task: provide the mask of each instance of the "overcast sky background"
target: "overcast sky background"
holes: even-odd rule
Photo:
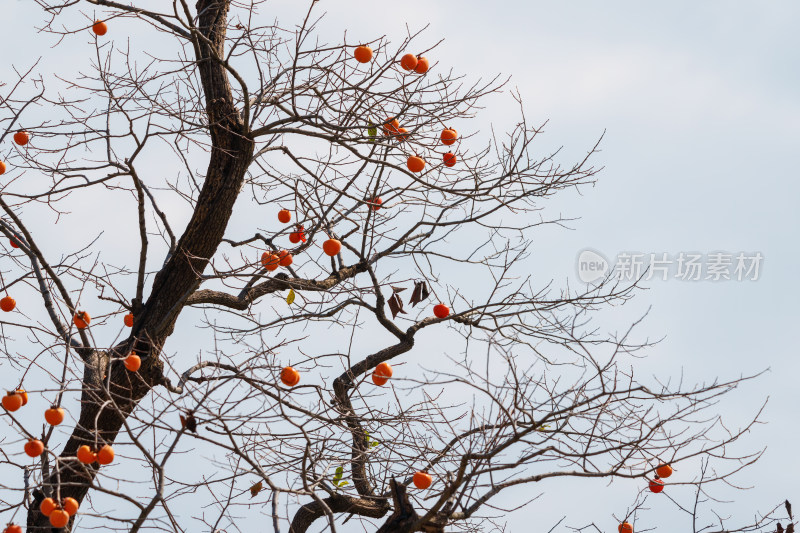
[[[762,460],[735,480],[750,491],[731,495],[739,503],[727,509],[744,520],[789,498],[798,501],[797,421],[800,396],[795,378],[800,372],[794,329],[797,324],[798,214],[795,204],[800,194],[795,157],[800,146],[800,4],[794,1],[753,2],[727,1],[645,3],[630,1],[423,2],[363,2],[326,0],[320,6],[329,13],[320,31],[332,43],[347,30],[350,43],[386,34],[396,42],[404,36],[406,23],[413,31],[430,22],[424,41],[445,40],[431,59],[472,78],[511,74],[511,86],[522,94],[528,119],[535,124],[549,121],[541,140],[541,154],[563,145],[564,160],[581,156],[606,132],[596,164],[605,167],[596,186],[554,201],[549,212],[580,218],[567,229],[541,229],[530,269],[538,277],[579,285],[574,265],[579,251],[592,247],[610,257],[621,251],[660,252],[759,252],[764,256],[759,281],[654,281],[628,306],[608,320],[614,328],[651,309],[643,329],[651,338],[665,337],[636,371],[661,378],[687,376],[689,381],[723,379],[770,369],[719,408],[733,420],[744,420],[769,396],[764,424],[748,437],[746,448],[768,447]],[[525,489],[527,497],[544,492],[539,501],[507,516],[510,532],[546,530],[565,514],[570,525],[600,524],[611,529],[610,513],[620,513],[641,488],[640,483],[563,481]],[[43,71],[85,61],[65,47],[52,51],[53,36],[35,34],[42,12],[26,0],[0,0],[8,10],[6,30],[0,34],[1,71],[8,75],[11,63],[24,68],[32,57],[44,56]],[[507,129],[518,119],[516,106],[508,93],[491,97],[477,124]],[[302,9],[284,1],[271,3],[263,11],[289,24],[299,22]],[[655,516],[674,516],[675,506],[653,500]]]

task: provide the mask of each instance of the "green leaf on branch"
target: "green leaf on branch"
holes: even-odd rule
[[[334,485],[341,488],[349,484],[349,482],[345,480],[342,480],[344,470],[342,466],[336,468],[332,481]]]

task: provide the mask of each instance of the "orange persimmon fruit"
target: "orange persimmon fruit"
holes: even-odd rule
[[[42,500],[39,510],[42,514],[49,517],[53,511],[57,508],[56,502],[51,498],[46,498]]]
[[[29,143],[30,138],[30,134],[26,131],[20,130],[13,135],[13,139],[16,144],[20,146],[24,146]]]
[[[293,255],[286,250],[282,250],[278,253],[279,263],[280,266],[287,267],[293,264]]]
[[[399,132],[400,126],[399,120],[393,117],[389,117],[383,125],[384,135],[390,135],[395,134]]]
[[[649,490],[654,493],[659,493],[663,491],[665,484],[663,481],[658,478],[649,481]]]
[[[354,58],[361,63],[367,63],[371,60],[373,56],[373,52],[371,48],[364,45],[362,45],[357,47],[354,51]]]
[[[402,56],[400,64],[403,69],[408,70],[413,70],[416,68],[418,61],[417,57],[413,54],[409,53]]]
[[[61,509],[55,509],[49,516],[49,520],[51,525],[56,528],[62,528],[66,526],[69,522],[70,516],[65,510]]]
[[[107,24],[103,21],[97,20],[92,27],[93,32],[98,36],[102,36],[106,34],[108,30]]]
[[[54,405],[45,411],[44,416],[46,421],[51,425],[55,426],[61,424],[63,421],[65,416],[65,412],[63,408]]]
[[[13,391],[9,391],[7,395],[3,396],[1,403],[6,410],[12,412],[17,411],[23,404],[23,400],[22,396]]]
[[[74,516],[77,512],[79,508],[79,504],[76,499],[69,497],[65,497],[62,502],[62,509],[67,512],[69,516]]]
[[[124,360],[124,365],[126,369],[132,372],[138,371],[141,366],[141,359],[138,355],[131,353]]]
[[[443,144],[448,145],[448,146],[454,144],[458,138],[458,135],[455,129],[449,128],[445,128],[441,133],[440,138]]]
[[[78,329],[83,329],[87,328],[90,323],[91,319],[90,315],[84,311],[78,311],[74,316],[73,321],[75,325]]]
[[[115,454],[112,446],[106,444],[99,449],[97,453],[97,462],[101,465],[105,465],[109,464],[113,461]]]
[[[419,489],[426,489],[430,487],[432,483],[432,476],[426,472],[418,471],[413,476],[413,482],[415,486]]]
[[[288,366],[282,369],[280,377],[281,381],[288,387],[292,387],[298,384],[300,380],[300,374],[297,370],[290,366]]]
[[[423,74],[427,72],[429,68],[429,63],[428,59],[422,56],[418,56],[416,65],[414,69],[417,74]]]
[[[657,467],[656,471],[656,475],[660,478],[667,478],[671,476],[673,472],[673,470],[671,466],[667,464],[662,464]]]
[[[323,244],[323,250],[326,255],[333,257],[340,253],[342,246],[341,242],[336,239],[327,239]]]
[[[269,271],[274,271],[279,267],[280,261],[279,256],[273,253],[269,252],[263,252],[261,259],[261,265]]]
[[[76,456],[79,461],[84,464],[89,464],[93,463],[97,460],[97,456],[91,449],[88,445],[81,445],[77,451]]]
[[[382,378],[391,378],[393,374],[393,370],[391,366],[388,362],[382,362],[377,365],[375,369],[374,374]]]
[[[9,296],[4,296],[0,301],[0,309],[5,312],[11,312],[15,307],[16,303],[14,299]]]
[[[288,209],[283,209],[278,212],[278,218],[279,222],[284,223],[284,224],[290,222],[291,218],[291,213]]]
[[[44,452],[44,444],[40,440],[34,439],[30,439],[24,446],[24,450],[27,455],[33,458],[38,457]]]
[[[424,169],[425,165],[425,161],[421,157],[414,155],[416,156],[410,156],[407,161],[407,166],[410,171],[416,173],[420,172]]]

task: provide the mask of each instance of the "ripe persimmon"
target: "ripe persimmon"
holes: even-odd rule
[[[51,498],[46,498],[42,500],[39,508],[41,513],[45,516],[50,516],[53,511],[57,508],[56,502]]]
[[[125,326],[130,327],[132,327],[134,322],[134,315],[131,313],[129,313],[124,316],[124,322]]]
[[[303,225],[297,224],[295,232],[290,233],[289,238],[290,242],[296,244],[301,241],[305,243],[306,242],[306,238]]]
[[[273,271],[278,268],[280,263],[280,259],[277,255],[270,252],[263,252],[261,259],[261,265],[269,271]]]
[[[667,478],[671,476],[673,472],[672,466],[666,464],[662,464],[657,467],[656,471],[656,475],[660,478]]]
[[[93,32],[98,36],[102,36],[106,34],[108,29],[107,25],[104,21],[97,20],[92,27]]]
[[[413,476],[413,482],[415,486],[419,489],[426,489],[430,487],[432,483],[432,476],[426,472],[418,471]]]
[[[30,439],[24,446],[24,450],[27,455],[34,458],[40,456],[44,451],[44,444],[40,441],[36,439]]]
[[[448,152],[444,154],[443,159],[444,163],[447,167],[451,167],[453,166],[457,163],[457,159],[456,155],[451,152]]]
[[[396,138],[401,142],[406,141],[409,137],[407,128],[401,127],[397,129]]]
[[[281,381],[288,387],[292,387],[298,384],[300,380],[300,374],[297,370],[290,366],[288,366],[282,369],[280,377]]]
[[[15,307],[16,303],[14,299],[9,296],[4,296],[0,301],[0,309],[5,312],[11,312]]]
[[[0,161],[0,175],[4,174],[6,171],[6,165],[1,159]]]
[[[418,156],[410,156],[407,161],[407,166],[410,171],[416,173],[420,172],[424,169],[425,165],[425,160]]]
[[[383,125],[384,135],[388,136],[395,134],[399,132],[400,126],[399,120],[393,117],[389,117]]]
[[[290,222],[291,218],[291,213],[290,211],[286,209],[281,209],[278,214],[278,218],[279,222],[284,223],[284,224]]]
[[[13,135],[13,139],[16,144],[21,146],[25,146],[29,142],[30,138],[30,134],[28,132],[20,130]]]
[[[326,255],[333,257],[340,253],[342,246],[341,242],[339,240],[330,238],[323,243],[323,250]]]
[[[630,523],[626,522],[621,523],[618,528],[619,533],[633,533],[633,527]]]
[[[75,325],[78,329],[83,329],[87,328],[90,323],[91,319],[90,315],[84,311],[78,311],[74,316],[73,321]]]
[[[88,445],[81,445],[77,451],[76,456],[79,461],[84,464],[89,464],[93,463],[97,460],[97,456],[91,449]]]
[[[382,378],[391,378],[393,374],[393,370],[391,366],[388,362],[382,362],[377,365],[375,369],[374,374]]]
[[[372,375],[372,382],[381,387],[387,383],[388,379],[392,377],[393,373],[392,367],[388,362],[383,362],[377,365]]]
[[[429,63],[428,59],[420,55],[417,59],[417,63],[414,69],[417,74],[423,74],[427,72],[429,68]]]
[[[658,478],[654,479],[649,481],[649,490],[654,493],[659,493],[664,490],[665,483]]]
[[[79,508],[79,504],[78,501],[70,497],[65,497],[62,502],[62,509],[67,512],[69,516],[74,516],[77,512]]]
[[[433,309],[434,315],[438,318],[442,319],[447,317],[450,313],[450,308],[442,303],[438,303],[440,304],[435,305]]]
[[[458,137],[456,130],[451,128],[445,128],[441,133],[440,138],[443,144],[447,145],[451,145],[455,143]]]
[[[131,353],[126,357],[124,361],[124,365],[126,369],[132,372],[138,371],[141,366],[141,359],[138,355]]]
[[[70,516],[65,510],[59,509],[55,509],[49,516],[49,520],[52,526],[56,528],[62,528],[66,526],[69,522]]]
[[[20,525],[9,523],[6,528],[5,528],[3,533],[23,533],[22,527]]]
[[[370,208],[375,211],[381,209],[382,203],[383,203],[382,198],[378,197],[377,197],[370,201]]]
[[[112,446],[106,444],[100,448],[97,452],[97,462],[101,465],[105,465],[109,464],[113,461],[115,454]]]
[[[45,411],[44,415],[45,419],[49,424],[54,426],[58,425],[63,422],[65,416],[65,412],[63,408],[54,405]]]
[[[10,246],[14,248],[19,248],[19,245],[15,239],[11,238],[12,239],[9,239]],[[2,173],[1,171],[0,174]]]
[[[18,395],[20,395],[22,399],[22,406],[25,406],[28,402],[28,395],[27,393],[24,389],[20,388],[15,391]]]
[[[286,250],[282,250],[278,253],[279,261],[279,266],[287,267],[293,264],[293,255]]]
[[[367,63],[371,60],[373,56],[373,52],[371,48],[364,45],[362,45],[357,47],[354,51],[354,58],[361,63]]]
[[[413,54],[409,53],[402,56],[401,61],[401,67],[406,70],[413,70],[416,68],[418,61],[417,57]]]
[[[23,405],[23,401],[22,396],[13,391],[9,391],[5,397],[4,395],[1,401],[4,408],[8,411],[12,412],[16,411]]]

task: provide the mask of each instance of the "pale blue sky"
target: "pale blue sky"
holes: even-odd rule
[[[725,494],[739,503],[724,509],[744,520],[788,498],[800,501],[796,478],[800,473],[796,451],[800,364],[793,333],[800,314],[796,303],[798,213],[795,204],[800,194],[795,158],[800,140],[800,4],[792,1],[756,2],[726,1],[645,3],[632,1],[426,2],[363,2],[325,0],[321,4],[329,13],[320,31],[332,42],[346,30],[351,43],[385,34],[399,42],[407,23],[412,30],[431,22],[424,41],[444,40],[434,59],[472,77],[509,74],[524,100],[529,121],[550,121],[541,140],[541,151],[564,145],[565,160],[581,155],[606,131],[597,164],[605,167],[596,187],[584,189],[582,196],[568,194],[552,203],[549,212],[582,217],[568,229],[542,229],[530,268],[535,275],[578,284],[573,263],[579,251],[588,247],[613,256],[619,251],[666,252],[760,251],[765,256],[759,282],[653,282],[632,303],[606,321],[614,328],[652,308],[642,330],[654,338],[667,336],[637,371],[660,377],[686,375],[691,382],[771,370],[719,408],[734,421],[751,414],[759,403],[769,397],[764,424],[748,437],[745,448],[769,447],[761,462],[736,478],[738,485],[755,487],[747,492]],[[593,522],[611,528],[610,512],[621,513],[641,487],[639,482],[591,483],[561,481],[540,488],[545,493],[539,501],[507,516],[510,532],[546,530],[565,514],[572,526]],[[33,33],[42,16],[29,0],[2,0],[11,13],[0,39],[3,60],[0,71],[7,80],[11,63],[24,69],[37,54],[45,56],[43,70],[82,66],[85,57],[71,48],[50,49],[54,37]],[[492,96],[476,124],[507,127],[516,121],[516,107],[508,94]],[[277,18],[294,22],[299,11],[288,1],[268,3]],[[654,516],[669,518],[676,509],[653,499]],[[540,487],[529,487],[524,495],[538,494]],[[576,506],[576,491],[584,496]]]

